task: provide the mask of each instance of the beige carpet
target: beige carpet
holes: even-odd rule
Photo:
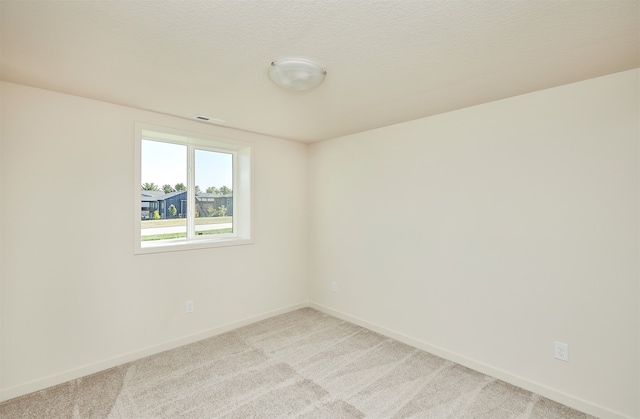
[[[358,418],[362,417],[381,418],[417,417],[424,418],[585,418],[589,416],[534,394],[352,324],[307,308],[271,318],[221,335],[124,365],[0,404],[0,418]]]

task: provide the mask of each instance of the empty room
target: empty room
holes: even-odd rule
[[[640,3],[636,0],[444,1],[434,0],[88,1],[0,0],[0,418],[211,418],[226,417],[357,418],[640,418]]]

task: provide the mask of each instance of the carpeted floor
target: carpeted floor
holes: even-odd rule
[[[272,318],[208,339],[149,357],[0,404],[0,417],[5,418],[355,418],[363,417],[380,418],[412,417],[423,418],[586,418],[590,416],[521,389],[331,316],[306,308]]]

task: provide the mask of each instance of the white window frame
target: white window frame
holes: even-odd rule
[[[253,222],[253,144],[242,141],[229,139],[203,134],[139,123],[135,123],[135,137],[134,204],[134,254],[144,254],[228,246],[253,244],[252,228]],[[187,185],[188,202],[195,203],[195,191],[193,167],[195,153],[191,152],[195,148],[209,151],[229,153],[233,156],[233,214],[233,233],[200,236],[191,233],[195,231],[194,205],[188,205],[187,230],[187,238],[155,241],[141,241],[141,212],[140,199],[142,144],[143,139],[183,145],[188,146]]]

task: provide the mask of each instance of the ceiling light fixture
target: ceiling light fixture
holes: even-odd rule
[[[305,91],[317,87],[324,79],[326,75],[326,71],[316,63],[305,59],[295,58],[288,58],[286,59],[271,62],[269,67],[268,74],[273,82],[285,90],[298,91]]]

